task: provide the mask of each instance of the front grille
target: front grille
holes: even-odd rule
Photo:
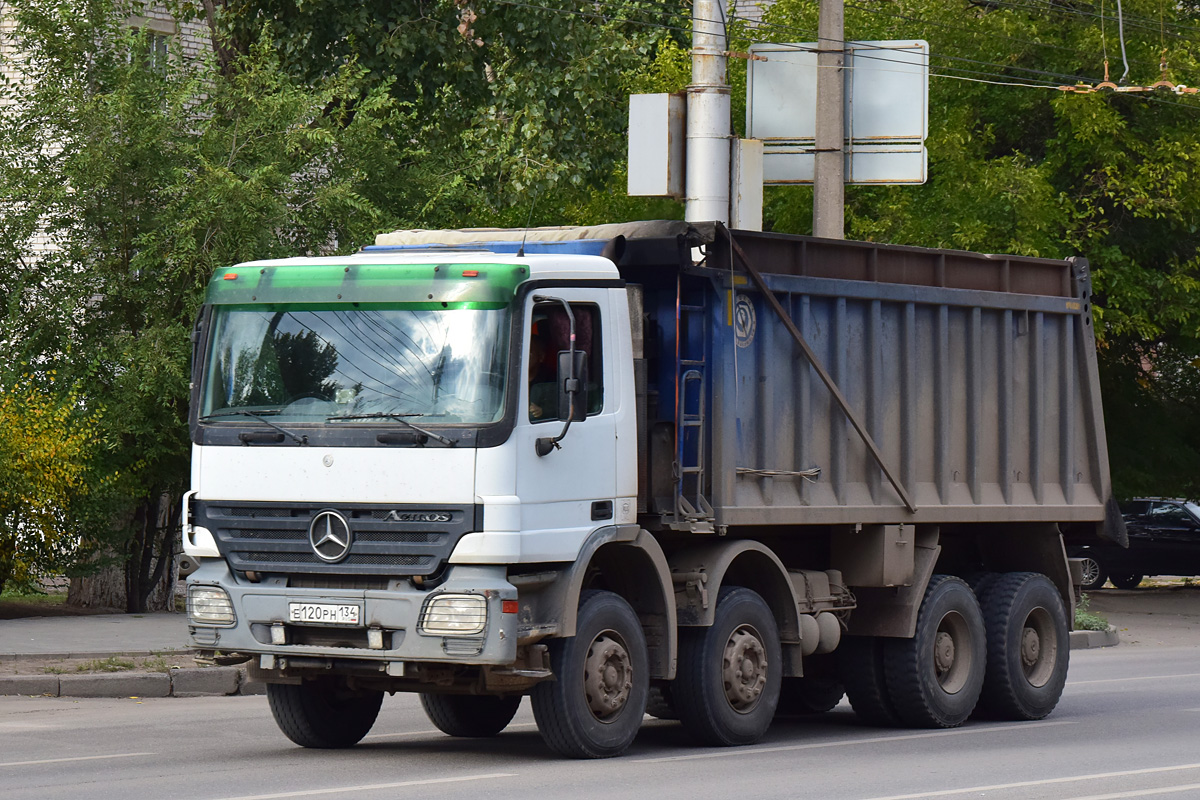
[[[234,568],[254,570],[254,566],[247,566],[250,562],[273,564],[287,563],[306,564],[325,564],[312,553],[272,552],[257,552],[238,552],[233,560]],[[432,556],[401,555],[403,554],[359,555],[352,554],[338,563],[353,565],[423,566],[432,561]]]
[[[301,574],[288,577],[288,586],[294,588],[332,589],[339,590],[386,590],[391,580],[387,577],[367,576],[339,576],[305,575]]]
[[[295,504],[287,506],[271,504],[224,504],[214,501],[194,501],[194,523],[213,531],[220,551],[235,570],[263,572],[287,576],[306,575],[344,576],[348,575],[399,576],[425,576],[437,573],[463,534],[482,528],[481,509],[475,506],[457,507],[438,505]],[[316,557],[309,540],[309,526],[316,513],[331,509],[343,515],[354,536],[349,554],[333,564]]]

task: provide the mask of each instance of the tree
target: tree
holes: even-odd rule
[[[347,64],[315,89],[285,77],[268,42],[256,43],[223,75],[212,62],[149,64],[142,34],[125,26],[131,7],[109,0],[64,5],[50,0],[28,0],[11,6],[24,81],[5,86],[0,111],[0,207],[5,209],[0,237],[0,336],[11,356],[7,366],[23,363],[81,385],[81,402],[108,410],[97,425],[114,447],[98,455],[97,471],[111,480],[122,502],[112,508],[103,538],[122,565],[126,607],[141,611],[170,579],[181,495],[188,478],[187,414],[191,324],[208,278],[215,266],[275,255],[324,254],[352,248],[394,219],[369,196],[383,174],[407,159],[407,112],[383,90],[362,86],[363,71]],[[394,196],[402,196],[406,187],[393,181]],[[353,97],[353,113],[342,99]]]
[[[81,545],[69,521],[83,516],[90,498],[98,493],[90,480],[89,465],[101,449],[98,421],[101,415],[83,407],[81,397],[72,390],[60,398],[25,377],[16,382],[5,385],[0,397],[0,593],[9,584],[29,586],[42,574],[60,570],[71,562]]]
[[[412,154],[378,185],[372,199],[413,227],[549,224],[615,221],[610,217],[586,217],[608,211],[610,194],[625,195],[613,176],[622,173],[630,80],[653,59],[657,44],[685,34],[690,25],[683,4],[676,9],[655,0],[586,4],[558,0],[518,3],[507,0],[427,0],[401,4],[379,0],[353,4],[315,4],[284,0],[205,0],[205,10],[221,55],[229,64],[255,42],[270,41],[287,73],[306,85],[318,85],[351,62],[365,70],[364,87],[385,86],[393,99],[412,111]],[[621,202],[637,219],[643,204]]]

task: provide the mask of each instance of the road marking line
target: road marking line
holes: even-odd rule
[[[1066,686],[1074,686],[1104,684],[1137,681],[1162,680],[1192,678],[1200,678],[1200,673],[1191,673],[1189,674],[1182,674],[1158,676],[1142,676],[1092,680],[1082,681],[1069,681]]]
[[[1125,798],[1141,797],[1164,794],[1195,790],[1200,788],[1200,784],[1191,784],[1153,789],[1135,790],[1124,792],[1073,798],[1068,800],[1117,800]]]
[[[636,763],[654,763],[755,755],[767,753],[795,751],[855,745],[886,743],[912,740],[988,733],[1008,731],[1021,732],[1035,728],[1079,724],[1068,720],[1019,724],[1015,726],[992,725],[985,727],[973,727],[927,733],[892,736],[869,737],[860,739],[755,748],[745,748],[717,751],[706,750],[703,754],[637,759]]]
[[[149,756],[157,755],[156,753],[142,752],[137,753],[132,753],[79,757],[72,757],[12,762],[0,763],[0,767],[7,767],[72,762],[109,759]]]
[[[404,732],[372,734],[363,737],[364,741],[368,739],[411,737],[441,734],[442,732],[436,729]],[[506,726],[505,730],[517,728],[529,728],[536,727],[536,723],[532,722],[528,723],[516,723]]]
[[[1155,774],[1177,771],[1200,770],[1200,763],[1166,767],[1150,768],[1103,773],[1097,773],[1048,779],[982,786],[871,798],[868,800],[917,800],[928,798],[1030,787],[1122,777]],[[1071,800],[1099,800],[1106,798],[1135,797],[1139,794],[1112,794],[1100,796],[1075,798]],[[1134,790],[1147,793],[1154,792],[1161,793],[1165,790]],[[1181,791],[1192,786],[1176,789]]]
[[[348,786],[322,789],[301,790],[297,791],[224,798],[219,800],[276,800],[280,798],[288,798],[359,792],[407,787],[464,782],[510,777],[516,777],[516,773],[493,773],[478,775],[418,780],[377,784]]]

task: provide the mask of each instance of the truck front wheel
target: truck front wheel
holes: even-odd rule
[[[625,751],[636,737],[646,708],[649,685],[648,652],[639,618],[626,601],[612,592],[589,590],[581,595],[575,637],[550,641],[550,660],[555,679],[537,684],[531,694],[531,703],[538,729],[547,745],[561,755],[576,758],[599,758],[616,756]]]
[[[915,636],[910,639],[892,639],[885,642],[884,663],[888,691],[897,715],[904,724],[914,727],[954,727],[965,721],[975,708],[983,685],[986,660],[985,627],[979,602],[971,588],[959,578],[948,575],[934,575],[927,588],[918,615]]]
[[[753,744],[763,736],[771,723],[779,700],[782,672],[781,644],[774,615],[761,596],[748,588],[730,587],[721,590],[712,627],[685,629],[680,637],[678,674],[671,691],[679,717],[691,736],[704,744],[724,746]]]
[[[278,727],[290,740],[303,747],[328,749],[345,748],[354,745],[367,734],[376,720],[383,698],[383,691],[350,691],[343,682],[334,679],[320,679],[296,685],[267,684],[267,695],[270,708]]]
[[[1057,704],[1065,684],[1069,658],[1069,638],[1065,605],[1057,589],[1045,575],[1028,572],[1005,573],[989,589],[981,600],[987,628],[987,668],[979,710],[990,716],[1006,719],[1033,720],[1047,716]]]
[[[463,695],[445,695],[421,693],[420,698],[421,704],[430,721],[440,730],[450,736],[469,738],[487,738],[496,736],[507,727],[517,712],[521,699],[519,695],[510,697]]]

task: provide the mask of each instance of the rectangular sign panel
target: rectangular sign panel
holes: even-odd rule
[[[891,40],[867,42],[847,42],[845,82],[846,181],[855,184],[923,183],[927,177],[927,154],[923,145],[928,133],[928,44],[920,40]],[[816,120],[816,43],[778,44],[753,44],[747,95],[747,136],[764,141],[764,184],[812,183]]]

